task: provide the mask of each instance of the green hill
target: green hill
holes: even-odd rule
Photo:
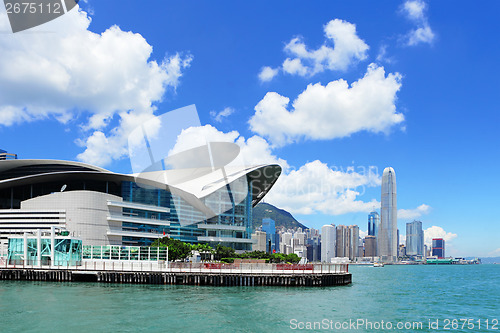
[[[309,229],[299,222],[288,212],[284,210],[278,208],[270,204],[261,202],[253,208],[253,228],[254,230],[261,226],[263,218],[270,218],[274,220],[276,228],[277,230],[283,226],[288,229],[295,229],[299,227],[303,229]]]

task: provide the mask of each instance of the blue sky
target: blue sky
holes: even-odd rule
[[[448,254],[458,256],[500,256],[500,220],[496,211],[500,201],[499,188],[500,143],[497,132],[500,116],[498,110],[500,44],[497,39],[499,2],[487,1],[472,5],[463,1],[314,1],[246,1],[190,2],[89,0],[80,4],[80,8],[37,28],[12,35],[3,7],[0,17],[0,147],[23,158],[47,158],[77,160],[97,164],[116,172],[132,172],[127,155],[126,138],[134,124],[155,115],[195,103],[205,135],[239,143],[248,163],[280,163],[286,171],[265,200],[290,211],[308,227],[320,228],[325,223],[358,224],[361,230],[367,231],[367,214],[380,200],[380,176],[386,165],[394,167],[397,177],[400,234],[405,234],[405,222],[420,219],[428,237],[446,237]]]

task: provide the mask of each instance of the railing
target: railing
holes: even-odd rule
[[[7,262],[6,258],[0,256],[0,268],[8,268],[41,269],[45,270],[54,269],[63,269],[75,271],[104,271],[127,272],[147,272],[170,273],[189,273],[222,274],[260,274],[287,275],[291,274],[295,275],[300,274],[341,274],[348,273],[348,264],[282,264],[250,263],[230,264],[214,262],[202,263],[189,263],[157,261],[127,261],[83,260],[80,265],[71,265],[69,262],[64,265],[39,265],[33,262],[26,263],[22,262]]]

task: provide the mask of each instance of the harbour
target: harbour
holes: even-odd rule
[[[157,263],[138,263],[111,262],[85,262],[83,266],[65,267],[58,266],[50,267],[36,266],[28,267],[8,267],[0,268],[0,280],[37,281],[114,283],[129,284],[187,285],[222,287],[243,286],[273,286],[296,287],[306,286],[311,287],[322,287],[347,285],[352,283],[352,276],[348,271],[348,265],[344,264],[334,265],[310,264],[306,265],[268,264],[243,264],[239,265],[221,264],[207,264],[203,263],[195,264],[173,263],[171,268]]]

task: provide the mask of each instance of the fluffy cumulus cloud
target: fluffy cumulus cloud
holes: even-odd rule
[[[291,110],[288,106],[290,99],[275,92],[269,92],[255,107],[255,113],[249,121],[250,126],[253,131],[269,139],[276,146],[297,141],[302,138],[324,140],[344,137],[360,131],[367,131],[376,133],[387,132],[394,126],[403,122],[404,116],[396,111],[396,94],[401,86],[401,75],[397,73],[385,74],[384,68],[371,64],[363,78],[349,85],[345,80],[341,79],[331,82],[324,86],[319,83],[310,85],[293,101]]]
[[[265,82],[271,81],[279,72],[279,68],[273,68],[269,66],[264,66],[258,76],[260,80],[260,81]]]
[[[266,200],[290,212],[300,214],[308,214],[321,213],[333,215],[338,215],[355,212],[368,212],[381,204],[374,200],[367,202],[361,201],[358,197],[364,193],[366,187],[379,186],[380,178],[373,168],[359,169],[350,168],[346,170],[337,170],[316,159],[297,169],[284,174],[280,177],[274,187],[266,197]]]
[[[222,122],[223,119],[229,116],[235,112],[234,108],[228,107],[227,107],[222,110],[223,111],[218,112],[214,111],[211,111],[210,114],[215,121],[218,122]]]
[[[82,114],[87,117],[82,127],[86,135],[79,143],[86,149],[78,158],[87,162],[103,165],[125,154],[124,146],[129,129],[129,125],[139,118],[146,118],[152,115],[154,110],[154,103],[161,100],[167,87],[176,88],[183,70],[190,65],[192,57],[175,54],[159,62],[151,60],[152,48],[140,34],[124,31],[115,25],[99,34],[88,31],[91,20],[87,13],[80,10],[73,10],[62,17],[24,33],[0,35],[0,51],[2,55],[0,66],[0,125],[9,126],[19,123],[52,117],[62,122],[67,122]],[[5,12],[0,12],[0,29],[4,31],[10,30]],[[116,115],[120,126],[106,130],[110,122]]]
[[[289,57],[285,59],[281,67],[282,71],[287,74],[303,76],[310,76],[328,70],[337,70],[344,71],[352,64],[358,61],[366,59],[369,47],[357,34],[356,27],[354,24],[338,19],[333,19],[324,26],[324,31],[326,39],[323,45],[317,49],[310,49],[305,43],[302,37],[295,37],[283,48]],[[271,81],[278,73],[279,69],[266,66],[262,68],[259,77],[261,81]]]
[[[401,8],[402,13],[411,21],[415,24],[415,28],[410,31],[404,38],[407,45],[412,46],[424,43],[431,44],[435,38],[435,35],[430,26],[426,15],[427,5],[423,0],[408,0],[404,2]]]
[[[451,241],[457,237],[457,234],[452,233],[450,232],[446,232],[443,228],[436,226],[432,226],[424,230],[424,243],[429,246],[433,245],[432,244],[432,239],[435,238],[442,238],[447,242]]]
[[[431,207],[429,205],[423,204],[414,209],[399,209],[398,212],[398,219],[415,219],[427,214],[431,211]]]

